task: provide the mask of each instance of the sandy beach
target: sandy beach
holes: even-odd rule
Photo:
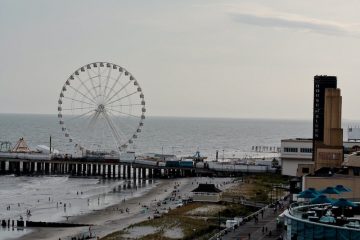
[[[69,220],[70,222],[94,225],[90,229],[93,236],[102,237],[115,231],[121,230],[132,224],[143,221],[153,216],[155,209],[161,209],[156,203],[170,196],[175,186],[178,191],[177,196],[187,197],[190,193],[197,185],[199,183],[213,183],[224,189],[232,185],[230,184],[224,184],[225,182],[229,183],[231,179],[193,178],[184,178],[180,179],[164,179],[158,180],[154,187],[146,191],[140,196],[135,196],[137,192],[134,192],[134,197],[130,197],[118,203],[101,210],[97,210],[87,214],[76,216]],[[38,239],[46,240],[55,239],[71,239],[72,236],[80,236],[89,234],[89,227],[79,227],[77,228],[34,228],[32,232],[19,238],[23,240]],[[173,203],[167,203],[166,205],[162,205],[161,208],[174,208],[177,206]],[[142,206],[144,205],[148,206],[148,211]]]

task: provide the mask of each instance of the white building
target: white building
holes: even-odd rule
[[[281,156],[282,174],[290,176],[300,176],[310,172],[311,168],[314,163],[312,160],[312,139],[297,138],[293,139],[287,139],[281,140]],[[298,170],[299,166],[303,166],[302,167],[299,173]]]
[[[221,193],[222,191],[220,189],[216,188],[214,184],[199,184],[199,186],[195,189],[192,191],[193,195],[193,201],[208,202],[217,202],[221,201]]]

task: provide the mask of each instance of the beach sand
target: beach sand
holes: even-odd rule
[[[156,203],[170,196],[176,184],[178,192],[177,196],[181,195],[183,197],[189,196],[192,190],[197,187],[197,183],[214,183],[223,189],[233,185],[231,184],[223,184],[227,181],[231,181],[230,177],[226,179],[206,178],[183,178],[179,179],[165,179],[157,180],[157,185],[140,196],[136,196],[101,210],[97,210],[90,213],[73,217],[69,221],[71,222],[85,224],[91,224],[91,232],[98,237],[103,237],[113,232],[121,230],[131,225],[145,220],[153,216],[155,209],[160,209]],[[71,239],[71,236],[81,236],[81,234],[89,235],[89,227],[80,227],[76,228],[32,228],[33,232],[30,233],[19,238],[19,239],[24,240],[37,239],[41,240],[66,239]],[[168,203],[165,208],[175,208],[177,204],[173,203]],[[143,204],[149,207],[149,211],[144,211]],[[129,209],[128,213],[124,210]],[[123,213],[119,210],[122,209]]]

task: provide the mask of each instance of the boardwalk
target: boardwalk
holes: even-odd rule
[[[223,230],[209,239],[212,240],[250,240],[260,240],[281,239],[282,229],[277,229],[277,221],[278,217],[289,204],[289,199],[287,195],[282,201],[276,201],[277,209],[270,207],[272,205],[269,205],[255,212],[244,218],[243,224],[235,228],[228,228]],[[280,206],[283,209],[279,209]]]
[[[276,218],[280,213],[278,210],[275,214],[272,208],[269,208],[265,210],[263,217],[259,213],[258,219],[258,223],[252,220],[240,226],[236,229],[228,233],[220,238],[223,240],[246,240],[250,238],[252,240],[278,239],[280,232],[276,230]],[[269,236],[270,230],[271,232],[271,236]],[[264,228],[264,233],[262,232]],[[267,233],[266,231],[267,228]]]

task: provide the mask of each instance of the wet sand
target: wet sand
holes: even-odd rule
[[[177,185],[178,195],[185,197],[189,196],[191,191],[196,187],[198,182],[203,183],[212,183],[219,184],[224,182],[224,179],[196,178],[184,178],[178,179],[158,180],[156,186],[145,192],[141,196],[129,197],[131,198],[101,210],[97,210],[87,214],[73,217],[68,221],[70,222],[93,225],[91,229],[92,234],[101,238],[115,231],[121,230],[129,226],[129,225],[143,221],[153,216],[155,209],[161,209],[155,204],[159,201],[161,201],[172,194],[175,184]],[[81,227],[77,228],[32,228],[33,232],[18,238],[23,240],[36,239],[46,240],[55,239],[71,239],[71,236],[78,236],[82,234],[89,235],[89,227]],[[144,211],[142,205],[146,205],[150,208],[148,211]],[[165,207],[176,208],[175,204],[169,204]],[[129,212],[124,211],[128,208]],[[123,213],[119,210],[122,209]]]
[[[140,214],[142,204],[149,204],[155,199],[159,200],[162,196],[166,196],[169,192],[165,192],[165,189],[171,189],[173,181],[169,180],[159,180],[159,183],[141,196],[128,199],[123,202],[113,205],[101,210],[97,210],[87,214],[73,217],[69,219],[69,222],[88,224],[92,224],[91,231],[97,236],[101,237],[119,229],[126,227],[131,224],[144,220],[150,215],[148,214]],[[78,228],[33,228],[33,232],[19,238],[25,240],[32,239],[67,239],[73,236],[83,233],[89,234],[89,227],[80,227]],[[126,213],[126,208],[129,208],[129,213]],[[119,210],[123,208],[123,213]]]

